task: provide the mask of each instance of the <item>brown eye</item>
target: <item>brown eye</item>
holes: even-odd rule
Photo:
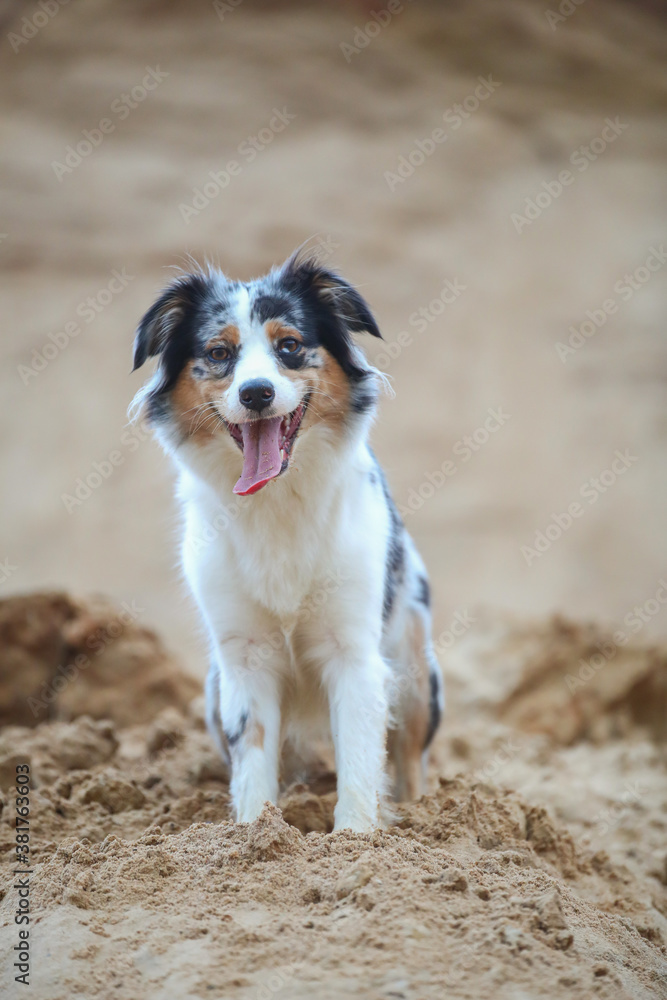
[[[297,339],[292,337],[288,337],[280,340],[278,347],[280,353],[287,354],[295,354],[301,349],[301,345]]]
[[[230,356],[230,352],[228,348],[224,346],[219,346],[211,349],[208,353],[208,358],[213,361],[218,362],[228,360]]]

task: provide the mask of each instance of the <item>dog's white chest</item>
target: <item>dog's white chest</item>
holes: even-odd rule
[[[253,533],[236,532],[233,543],[235,570],[245,591],[253,596],[256,601],[278,616],[288,629],[291,618],[295,618],[309,588],[311,575],[299,550],[303,542],[292,533],[277,539],[271,532]]]

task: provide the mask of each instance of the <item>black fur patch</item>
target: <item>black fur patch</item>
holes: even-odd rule
[[[287,297],[276,296],[265,294],[258,296],[253,300],[250,313],[251,319],[256,319],[262,324],[273,319],[284,319],[292,326],[296,327],[296,318],[292,307]]]
[[[301,303],[307,327],[315,331],[318,341],[337,361],[347,376],[353,380],[360,381],[368,376],[368,370],[360,366],[353,355],[351,333],[366,331],[379,338],[381,334],[367,304],[355,289],[336,274],[320,266],[317,262],[296,256],[287,262],[280,274],[280,283],[292,294],[298,297]]]
[[[391,533],[386,565],[385,588],[383,607],[383,618],[387,621],[393,610],[397,589],[403,578],[405,566],[405,551],[402,538],[403,527],[400,518],[392,516]]]
[[[221,360],[216,360],[208,357],[204,347],[198,355],[205,363],[204,375],[208,376],[228,378],[232,376],[239,357],[239,352],[237,348],[230,346],[230,352],[228,358]],[[193,365],[193,374],[196,373]]]
[[[438,697],[439,689],[439,679],[435,673],[431,672],[429,676],[430,693],[429,712],[430,710],[429,725],[424,745],[424,751],[430,745],[441,721],[441,714]]]
[[[230,748],[237,744],[243,735],[246,729],[249,716],[247,712],[244,712],[239,721],[238,729],[233,733],[229,733],[225,730],[225,735],[228,745]]]
[[[351,407],[354,412],[361,414],[373,409],[377,400],[377,394],[361,390],[352,394],[351,403]]]
[[[303,349],[293,354],[276,351],[277,358],[281,365],[290,370],[297,370],[306,366],[308,359],[308,352]]]
[[[393,500],[384,474],[378,464],[377,471],[391,518],[389,541],[385,569],[385,581],[383,607],[383,616],[384,622],[388,620],[393,610],[397,591],[404,578],[405,573],[406,555],[403,537],[404,531],[403,523]]]
[[[160,355],[160,380],[147,399],[147,415],[149,420],[157,422],[168,417],[169,409],[164,404],[164,396],[172,389],[184,367],[195,355],[196,336],[204,303],[211,290],[210,281],[200,274],[192,274],[178,279],[169,286],[143,317],[135,335],[133,371],[137,369],[151,356]]]
[[[136,332],[133,371],[141,366],[150,357],[161,353],[165,389],[173,385],[185,364],[192,356],[194,334],[197,328],[197,315],[210,289],[210,282],[203,275],[192,274],[173,282],[163,293],[143,317]]]
[[[431,599],[431,594],[429,582],[425,577],[420,576],[418,579],[418,587],[417,600],[426,607],[430,607]]]
[[[159,388],[152,392],[148,397],[146,403],[146,418],[149,423],[158,423],[166,420],[171,416],[171,411],[168,396],[164,395]]]

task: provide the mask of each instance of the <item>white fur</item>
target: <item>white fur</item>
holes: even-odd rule
[[[234,372],[234,377],[229,388],[222,396],[220,408],[227,420],[233,423],[239,423],[247,419],[248,411],[239,401],[239,388],[246,381],[258,378],[269,379],[272,383],[276,393],[272,410],[277,415],[289,414],[298,407],[301,397],[294,383],[281,372],[276,359],[269,351],[264,325],[257,320],[252,320],[250,316],[250,297],[247,288],[240,286],[234,305],[239,327],[243,332],[243,350]]]
[[[313,715],[323,716],[329,704],[339,780],[336,826],[366,831],[378,824],[384,769],[384,745],[388,708],[386,689],[388,667],[381,654],[383,581],[389,523],[387,510],[370,481],[373,460],[363,440],[354,439],[336,446],[323,427],[314,426],[302,434],[292,459],[293,469],[253,497],[233,499],[232,488],[240,471],[241,457],[230,454],[221,462],[219,442],[204,449],[185,443],[176,454],[181,470],[179,493],[184,504],[186,527],[182,553],[185,574],[209,629],[221,683],[221,720],[224,731],[233,733],[245,711],[265,728],[264,748],[239,752],[243,737],[233,751],[232,793],[239,821],[255,819],[266,800],[276,802],[281,734],[313,723]],[[221,506],[230,512],[221,519]]]

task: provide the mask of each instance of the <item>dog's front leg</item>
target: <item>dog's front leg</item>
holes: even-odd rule
[[[380,825],[382,799],[385,792],[385,750],[387,723],[387,697],[386,693],[387,667],[379,652],[358,652],[337,656],[327,664],[324,675],[329,698],[330,714],[336,761],[338,797],[334,815],[336,830],[346,828],[358,832],[367,832]]]
[[[231,773],[230,790],[237,822],[250,822],[258,817],[266,802],[277,803],[280,742],[280,703],[276,678],[273,672],[263,667],[257,670],[239,669],[229,655],[230,651],[228,645],[219,659],[219,681],[220,717],[231,761]]]

